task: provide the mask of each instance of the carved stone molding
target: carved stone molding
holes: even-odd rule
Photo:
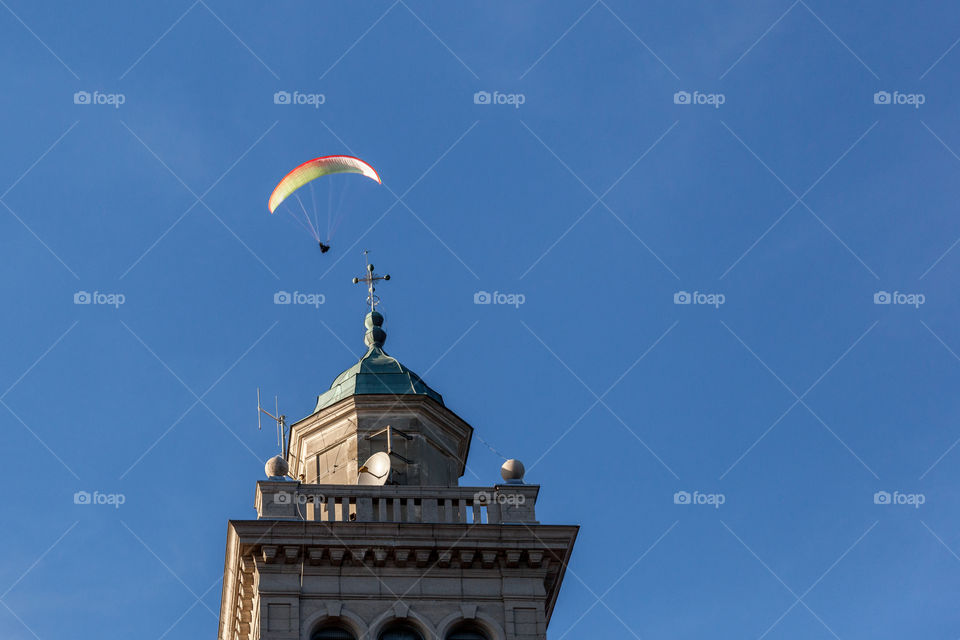
[[[339,547],[329,548],[329,555],[331,562],[332,566],[341,566],[344,556],[346,552],[346,549]]]
[[[452,548],[438,548],[434,545],[417,547],[361,546],[334,546],[262,545],[248,549],[248,554],[240,558],[239,586],[242,590],[253,586],[255,560],[267,564],[294,563],[301,558],[301,553],[311,566],[340,566],[346,564],[385,567],[406,567],[411,563],[422,569],[432,565],[442,568],[475,569],[481,568],[490,569],[497,567],[510,568],[527,567],[532,569],[547,570],[551,565],[552,556],[550,551],[545,549],[501,548],[460,549]]]
[[[366,556],[369,549],[365,547],[351,549],[351,555],[354,562],[359,565],[363,564]]]
[[[262,545],[261,550],[262,558],[265,563],[273,562],[276,558],[278,550],[278,546],[274,545]]]
[[[428,563],[433,551],[432,549],[416,549],[414,552],[416,560],[417,567],[425,567]]]

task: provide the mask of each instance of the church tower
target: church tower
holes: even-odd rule
[[[577,526],[539,524],[534,513],[540,486],[525,483],[523,464],[512,459],[502,466],[503,483],[480,487],[460,486],[474,429],[446,405],[441,395],[385,351],[384,317],[376,308],[375,283],[390,276],[377,276],[369,263],[364,277],[353,280],[368,285],[370,312],[366,315],[365,354],[318,397],[314,412],[288,427],[283,455],[269,460],[266,467],[267,480],[256,482],[256,520],[231,520],[228,525],[219,631],[219,640],[544,640],[577,533]]]

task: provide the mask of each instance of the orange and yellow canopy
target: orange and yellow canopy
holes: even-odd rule
[[[272,193],[268,202],[268,207],[271,214],[275,212],[276,208],[292,193],[309,182],[320,177],[340,173],[354,173],[363,175],[381,184],[381,179],[373,167],[358,158],[350,156],[337,155],[316,158],[308,161],[295,168],[280,181]]]

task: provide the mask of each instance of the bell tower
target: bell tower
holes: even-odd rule
[[[231,520],[228,525],[219,633],[219,640],[351,640],[545,640],[546,632],[579,527],[539,524],[534,513],[540,485],[524,483],[524,465],[512,459],[501,467],[502,483],[477,487],[461,486],[473,428],[446,405],[441,395],[385,351],[384,316],[377,310],[376,283],[390,278],[377,275],[368,262],[365,276],[353,280],[367,284],[370,310],[365,319],[367,352],[319,395],[314,412],[289,426],[285,457],[272,458],[266,465],[267,480],[256,482],[256,520]]]

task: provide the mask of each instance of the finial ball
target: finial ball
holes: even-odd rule
[[[390,275],[388,274],[383,276],[383,279],[388,281],[389,279],[390,281]]]
[[[505,462],[501,468],[501,475],[505,482],[509,484],[522,484],[525,472],[524,465],[519,460],[511,459]]]
[[[374,268],[374,266],[373,264],[369,264],[367,265],[367,269],[369,272],[373,272]]]
[[[383,325],[384,319],[383,315],[379,311],[374,311],[367,314],[364,322],[366,329],[371,329],[374,327],[379,327]]]
[[[286,460],[281,456],[277,455],[269,459],[266,463],[264,469],[267,477],[272,478],[282,477],[286,476],[289,470],[289,466]]]
[[[353,281],[354,285],[355,284],[359,283],[359,278],[354,277],[352,281]]]

